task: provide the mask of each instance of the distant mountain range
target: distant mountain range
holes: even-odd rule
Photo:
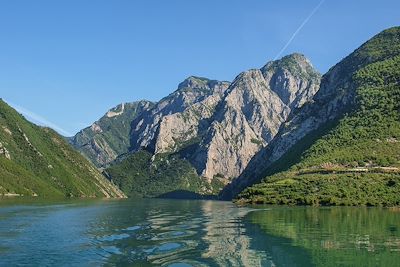
[[[231,83],[192,76],[183,81],[173,93],[155,103],[146,100],[121,104],[109,110],[103,117],[67,141],[102,171],[107,178],[128,196],[157,197],[201,197],[218,196],[224,199],[237,198],[244,203],[354,205],[400,205],[400,84],[400,27],[393,27],[378,34],[321,76],[304,55],[295,53],[268,63],[260,69],[252,69],[239,74]],[[3,157],[0,162],[9,162],[9,143],[0,146]],[[30,126],[41,132],[51,131],[35,126]],[[3,191],[12,192],[3,185]]]
[[[111,167],[105,171],[109,177],[123,188],[125,183],[129,183],[132,191],[127,193],[133,195],[152,196],[167,193],[162,186],[153,193],[139,188],[152,187],[152,183],[162,182],[166,180],[166,168],[177,169],[173,164],[182,164],[186,167],[184,173],[192,173],[190,182],[183,178],[181,182],[175,181],[173,190],[186,190],[201,194],[215,194],[241,174],[254,155],[271,142],[281,126],[292,112],[310,101],[319,87],[321,76],[304,56],[299,54],[293,54],[276,61],[270,62],[260,69],[251,70],[241,73],[232,83],[218,81],[197,77],[190,77],[180,83],[176,91],[156,103],[144,101],[120,105],[107,112],[105,116],[87,128],[79,132],[70,142],[100,168]],[[135,180],[143,180],[134,175],[145,169],[154,173],[153,166],[159,160],[169,161],[170,165],[165,165],[160,171],[164,174],[157,178],[146,175],[150,178],[141,185]],[[139,156],[147,154],[151,158],[146,166],[133,166]],[[181,177],[176,172],[172,174]]]
[[[124,110],[121,105],[107,112],[105,124],[104,117],[90,127],[80,132],[71,140],[72,144],[89,158],[100,157],[93,162],[98,166],[105,169],[105,173],[129,195],[157,196],[176,191],[179,195],[183,190],[203,195],[218,194],[225,199],[234,198],[244,189],[263,180],[267,181],[245,191],[240,197],[242,201],[251,202],[310,204],[331,201],[334,205],[336,198],[343,199],[343,195],[330,195],[322,189],[317,189],[328,198],[321,201],[321,195],[307,193],[313,200],[301,198],[295,201],[284,199],[275,191],[283,190],[286,195],[287,184],[280,186],[269,184],[270,179],[279,185],[286,180],[293,187],[301,184],[299,191],[303,190],[304,179],[311,179],[309,186],[314,186],[314,178],[319,177],[325,181],[339,174],[341,182],[345,177],[361,175],[371,177],[362,181],[369,181],[376,176],[398,180],[399,153],[397,149],[397,132],[383,123],[376,125],[372,124],[390,117],[393,123],[398,122],[397,112],[383,113],[374,120],[368,117],[371,112],[382,112],[371,104],[367,105],[362,101],[378,101],[376,94],[382,93],[390,103],[398,96],[396,90],[389,94],[387,90],[377,89],[373,81],[378,79],[381,87],[396,85],[400,79],[396,69],[399,41],[399,28],[395,27],[380,33],[332,68],[322,77],[313,67],[309,60],[300,54],[293,54],[268,63],[260,69],[249,70],[238,75],[232,83],[216,81],[198,77],[189,77],[179,85],[177,90],[157,103],[143,101],[127,104]],[[359,125],[355,123],[348,125],[354,116],[366,124],[362,132],[372,134],[359,136]],[[125,125],[129,128],[107,138],[114,125]],[[115,137],[126,141],[117,143],[120,150],[115,149]],[[346,203],[340,201],[336,204],[355,204],[352,198]],[[311,152],[316,160],[307,164]],[[324,152],[315,151],[324,142]],[[381,67],[385,69],[384,73],[374,70]],[[323,186],[343,186],[328,183]],[[371,141],[379,138],[381,144]],[[399,187],[390,187],[396,193]],[[386,75],[391,75],[391,80],[386,80]],[[105,160],[98,155],[108,155]],[[345,143],[343,133],[348,135]],[[382,150],[376,150],[376,143]],[[390,202],[382,199],[382,204]],[[290,178],[280,179],[281,175]],[[386,171],[381,174],[382,166]]]

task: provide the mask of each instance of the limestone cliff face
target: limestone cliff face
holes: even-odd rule
[[[153,103],[146,101],[137,101],[139,102],[125,103],[121,104],[109,110],[102,118],[95,122],[90,126],[82,130],[69,140],[71,144],[89,159],[98,167],[105,167],[122,154],[127,153],[130,146],[130,134],[131,124],[134,119],[146,110],[150,109],[153,105]]]
[[[292,110],[300,107],[311,99],[319,87],[320,75],[312,66],[310,62],[303,56],[298,54],[292,54],[280,60],[267,63],[261,70],[252,70],[244,72],[237,77],[228,89],[213,117],[213,121],[207,131],[194,157],[194,163],[199,173],[210,181],[216,176],[225,184],[230,182],[234,178],[240,175],[254,155],[264,147],[268,145],[278,132],[281,126],[285,122]]]
[[[280,60],[270,62],[265,65],[261,70],[266,81],[272,91],[276,92],[283,102],[292,109],[301,107],[306,102],[310,101],[319,88],[320,75],[313,67],[310,61],[303,55],[296,53],[285,57]]]
[[[311,99],[319,87],[320,75],[314,69],[311,64],[303,55],[293,54],[276,61],[270,62],[261,69],[249,70],[238,75],[232,84],[195,77],[190,77],[180,84],[176,91],[156,104],[154,108],[146,111],[134,120],[132,124],[131,141],[133,151],[145,147],[156,153],[162,153],[186,151],[185,156],[193,165],[196,169],[198,174],[210,182],[215,178],[224,184],[228,183],[234,178],[240,175],[254,155],[269,143],[278,132],[281,125],[285,122],[292,110],[300,107]]]
[[[213,114],[217,105],[220,101],[227,86],[221,86],[212,94],[200,101],[188,107],[182,112],[164,116],[159,123],[158,134],[155,145],[155,153],[162,153],[176,151],[182,148],[190,142],[196,142],[205,129],[208,123],[207,120],[212,117]]]
[[[270,90],[260,70],[250,70],[239,75],[234,81],[230,87],[215,113],[211,124],[207,130],[205,136],[200,145],[195,157],[195,164],[200,173],[210,181],[217,175],[225,183],[240,174],[254,154],[259,151],[261,147],[267,144],[277,132],[281,124],[289,113],[290,109],[283,103],[277,94]]]
[[[90,129],[86,129],[74,138],[86,140],[80,142],[88,147],[85,153],[93,156],[100,165],[108,163],[122,154],[128,152],[133,153],[143,148],[155,154],[168,153],[174,153],[189,161],[196,170],[198,175],[210,183],[216,182],[220,185],[226,185],[243,172],[252,158],[271,142],[277,134],[285,121],[306,103],[310,102],[320,85],[320,75],[312,66],[308,59],[299,54],[292,54],[279,60],[270,62],[260,69],[249,70],[238,75],[232,83],[212,80],[191,76],[178,85],[177,90],[154,105],[148,104],[141,106],[140,112],[133,113],[129,119],[129,140],[125,139],[119,143],[122,148],[118,151],[111,146],[109,139],[114,139],[114,135],[103,135],[104,130],[100,123],[94,123]],[[120,117],[127,111],[127,106],[120,106],[108,112],[106,116],[110,121]],[[97,134],[105,138],[92,138]]]
[[[224,92],[228,87],[230,83],[206,79],[192,76],[188,78],[179,85],[177,90],[157,103],[155,107],[149,110],[136,119],[132,124],[131,139],[132,150],[137,150],[143,147],[149,148],[155,153],[172,152],[178,149],[181,144],[197,136],[201,121],[211,116],[216,105],[220,100]]]
[[[215,178],[224,184],[228,183],[234,178],[240,175],[254,155],[267,145],[272,140],[288,117],[292,110],[299,108],[311,99],[319,87],[320,76],[305,57],[299,54],[293,54],[276,61],[270,62],[260,69],[246,71],[237,76],[233,83],[220,82],[194,77],[190,77],[179,85],[178,90],[162,100],[152,109],[145,112],[134,121],[131,137],[132,149],[137,150],[141,147],[146,147],[155,153],[178,152],[184,151],[183,155],[191,162],[196,169],[198,174],[210,182]]]
[[[372,58],[363,53],[365,44],[358,49],[329,70],[321,79],[321,83],[319,89],[309,103],[300,109],[295,110],[288,119],[282,126],[279,132],[269,146],[261,150],[256,154],[243,172],[221,193],[221,197],[228,199],[234,197],[246,187],[255,183],[262,179],[269,167],[276,162],[295,145],[309,134],[325,126],[329,122],[333,122],[343,116],[352,106],[355,102],[355,91],[356,85],[352,78],[353,74],[363,66],[371,63]]]

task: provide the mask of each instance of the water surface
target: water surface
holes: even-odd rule
[[[183,267],[191,266],[399,266],[400,258],[400,212],[396,210],[373,208],[347,208],[339,207],[327,208],[293,207],[262,207],[240,208],[229,202],[147,199],[137,200],[72,201],[55,203],[37,202],[26,204],[10,201],[0,202],[0,266],[9,266],[159,266]]]

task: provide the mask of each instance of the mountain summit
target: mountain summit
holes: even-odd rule
[[[400,27],[394,27],[378,34],[329,70],[322,78],[320,89],[310,104],[295,113],[284,125],[271,145],[256,155],[241,176],[223,191],[223,196],[234,196],[248,186],[264,178],[264,182],[247,190],[239,196],[245,201],[269,203],[359,205],[399,205],[400,186],[399,170],[400,111]]]
[[[240,175],[254,155],[261,149],[269,144],[293,110],[299,108],[309,102],[319,87],[320,75],[312,66],[308,59],[299,54],[293,54],[276,61],[269,62],[263,68],[246,71],[238,75],[232,83],[217,81],[193,76],[189,77],[179,84],[177,90],[153,105],[149,105],[134,116],[130,116],[130,144],[120,143],[123,148],[119,154],[113,153],[111,158],[118,159],[108,172],[111,179],[122,180],[115,174],[121,175],[122,171],[118,170],[119,165],[129,168],[127,162],[133,158],[125,158],[126,151],[133,155],[144,149],[153,155],[153,161],[159,156],[178,158],[186,163],[202,185],[200,191],[196,189],[196,193],[214,193],[220,190],[234,178]],[[77,148],[89,158],[94,156],[82,146]],[[102,135],[103,144],[109,143],[108,139],[114,139],[113,135],[109,136]],[[87,134],[88,139],[83,142],[88,144],[99,143],[90,139],[91,134]],[[176,189],[191,190],[191,185]],[[73,140],[83,139],[80,132]],[[96,164],[106,167],[109,162],[104,166],[101,161]],[[130,177],[125,177],[123,181],[129,181]]]
[[[54,131],[31,124],[6,104],[0,100],[0,161],[1,179],[0,194],[7,195],[71,196],[94,197],[98,196],[115,197],[133,196],[152,197],[191,197],[202,198],[211,196],[226,199],[238,198],[242,203],[328,205],[400,205],[400,26],[379,33],[321,76],[303,54],[295,53],[267,63],[262,68],[243,71],[231,83],[193,76],[187,78],[179,84],[174,92],[157,102],[141,101],[121,104],[107,111],[104,116],[69,139],[70,143],[99,168],[96,169],[77,153]]]

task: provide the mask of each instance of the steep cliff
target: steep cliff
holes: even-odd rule
[[[131,153],[136,153],[142,149],[149,151],[155,156],[153,160],[160,158],[156,155],[171,155],[171,162],[177,156],[192,166],[196,171],[199,180],[203,186],[196,192],[207,193],[215,193],[241,173],[255,154],[269,144],[293,110],[299,108],[310,100],[319,87],[320,75],[303,55],[293,54],[276,61],[270,62],[261,69],[250,70],[239,74],[232,83],[215,81],[197,77],[190,77],[180,84],[177,90],[157,103],[154,107],[144,111],[131,122],[130,149]],[[121,179],[122,170],[109,172],[111,179],[127,181],[126,177]],[[129,157],[120,163],[115,163],[114,170],[118,169],[119,164],[126,166],[138,166],[126,163],[133,158]]]
[[[270,62],[260,70],[251,70],[241,73],[234,81],[228,89],[224,97],[216,110],[209,127],[200,143],[199,149],[195,153],[193,162],[200,174],[210,180],[215,176],[222,177],[223,182],[227,183],[241,174],[251,159],[259,150],[268,145],[292,111],[310,100],[319,87],[320,76],[304,56],[297,54],[293,54],[276,61]]]
[[[125,103],[121,104],[111,109],[101,118],[90,126],[82,130],[73,137],[69,139],[70,143],[97,166],[103,168],[107,166],[119,156],[128,152],[130,145],[130,134],[132,121],[146,110],[150,109],[153,105],[153,103],[148,101],[137,101],[139,102]]]
[[[176,151],[181,144],[197,136],[201,127],[200,123],[212,115],[216,105],[220,100],[229,85],[229,82],[221,82],[198,77],[191,76],[181,83],[179,85],[177,90],[161,100],[151,109],[144,113],[133,121],[131,135],[131,150],[138,150],[144,147],[152,150],[155,154],[160,153]]]

